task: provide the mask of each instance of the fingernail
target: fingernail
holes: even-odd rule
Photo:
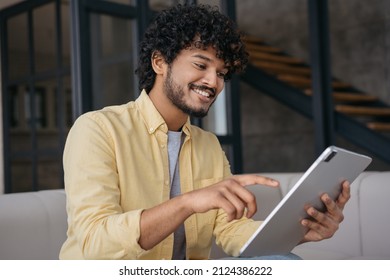
[[[275,185],[279,185],[279,182],[277,180],[273,179],[271,179],[272,183]]]

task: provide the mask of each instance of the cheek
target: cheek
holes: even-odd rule
[[[184,85],[188,85],[190,83],[194,82],[195,78],[193,74],[190,70],[183,68],[182,68],[177,71],[173,72],[171,77],[176,84]]]
[[[217,91],[218,89],[218,94],[221,93],[224,88],[225,84],[225,81],[221,79],[220,80],[219,82],[218,80]]]

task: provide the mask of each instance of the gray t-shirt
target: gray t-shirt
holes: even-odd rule
[[[170,199],[181,194],[180,180],[178,159],[181,146],[182,142],[182,132],[168,131],[168,155],[169,161],[170,181],[171,185],[170,194]],[[174,243],[172,259],[186,259],[186,244],[185,235],[184,224],[181,224],[174,233]]]

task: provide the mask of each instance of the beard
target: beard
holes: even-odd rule
[[[164,90],[166,95],[171,101],[175,106],[188,115],[193,117],[200,118],[206,117],[211,106],[215,102],[215,98],[209,106],[199,107],[201,108],[196,108],[185,102],[185,96],[183,87],[180,86],[175,83],[172,78],[172,72],[171,67],[169,67],[166,80],[164,82]],[[200,86],[196,86],[190,83],[188,86],[189,90],[192,87],[202,87]]]

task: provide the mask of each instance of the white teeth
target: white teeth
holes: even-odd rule
[[[198,90],[199,89],[194,89],[194,90],[196,93],[206,97],[210,97],[210,94],[204,91]]]

